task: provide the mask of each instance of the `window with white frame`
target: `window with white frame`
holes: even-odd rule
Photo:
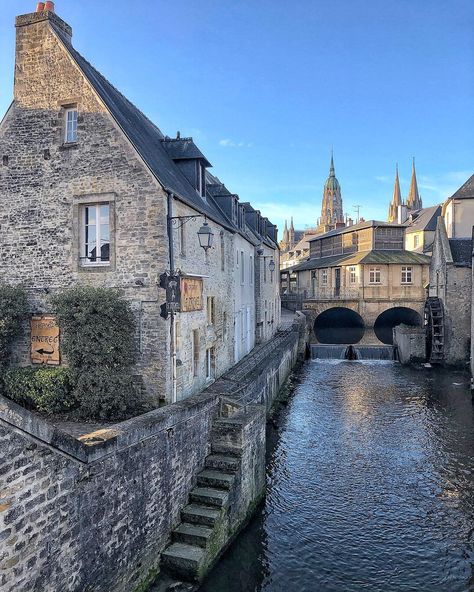
[[[254,259],[252,255],[250,255],[249,272],[249,281],[250,285],[253,285],[254,281],[254,271],[255,273],[254,266]]]
[[[417,248],[419,245],[419,235],[414,235],[414,248]]]
[[[81,234],[80,257],[81,264],[84,266],[110,265],[110,207],[109,203],[100,203],[94,204],[83,205],[80,210],[81,214]]]
[[[242,250],[240,254],[241,270],[241,285],[244,285],[245,281],[245,264],[244,253]]]
[[[206,349],[206,376],[207,380],[215,379],[215,347],[210,348]]]
[[[77,135],[78,111],[76,107],[72,107],[65,109],[65,128],[64,143],[73,143],[77,142]]]
[[[372,284],[380,284],[381,282],[381,272],[380,268],[370,268],[369,271],[369,283]]]
[[[348,270],[349,276],[349,283],[351,284],[355,284],[357,280],[356,266],[349,266]]]
[[[214,325],[215,323],[215,299],[212,295],[212,297],[207,297],[207,321],[208,325]]]
[[[323,269],[321,273],[321,283],[324,287],[325,286],[328,284],[328,271],[327,269]]]
[[[404,284],[411,284],[412,282],[413,272],[413,268],[410,266],[403,266],[401,270],[401,283]]]

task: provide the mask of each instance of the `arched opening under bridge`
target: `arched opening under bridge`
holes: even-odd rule
[[[363,338],[365,329],[364,321],[358,313],[348,308],[342,307],[333,307],[319,314],[314,323],[314,332],[320,344],[356,344]]]
[[[393,328],[401,324],[412,326],[422,326],[422,320],[420,314],[415,310],[405,307],[395,307],[385,311],[379,315],[374,325],[374,331],[378,339],[383,343],[389,345],[393,345]]]

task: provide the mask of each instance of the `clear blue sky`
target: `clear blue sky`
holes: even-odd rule
[[[56,0],[56,12],[74,28],[74,44],[84,56],[170,136],[178,130],[192,136],[214,166],[212,170],[234,192],[255,205],[279,225],[293,213],[297,227],[314,224],[320,213],[322,188],[328,173],[330,149],[334,147],[336,172],[342,187],[345,211],[352,213],[353,204],[361,204],[364,217],[385,219],[392,191],[395,163],[399,163],[403,195],[407,194],[412,156],[416,156],[420,190],[425,206],[440,202],[461,185],[474,170],[474,2],[470,0],[226,0]],[[0,18],[0,113],[5,111],[12,97],[14,53],[14,16],[35,10],[35,0],[17,0],[3,5]]]

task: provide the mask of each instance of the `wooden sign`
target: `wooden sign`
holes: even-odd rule
[[[31,320],[31,360],[33,364],[60,365],[60,332],[56,317],[43,315],[44,316],[34,316]]]
[[[203,280],[199,278],[181,277],[181,312],[189,312],[203,310]]]

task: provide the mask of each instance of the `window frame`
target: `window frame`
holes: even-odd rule
[[[73,105],[64,107],[64,120],[63,139],[63,143],[66,145],[76,144],[78,141],[78,110],[77,105]],[[69,136],[69,114],[75,113],[75,118],[73,118],[73,127],[74,137],[71,139]]]
[[[111,203],[106,201],[83,203],[79,204],[79,264],[81,268],[106,267],[110,267],[112,258],[112,245],[111,236],[112,232],[111,213]],[[109,252],[109,256],[108,260],[102,261],[101,257],[96,257],[95,261],[90,260],[87,254],[86,246],[91,243],[86,241],[86,230],[87,226],[85,217],[88,209],[95,208],[95,236],[96,252],[99,252],[101,248],[101,225],[102,227],[101,208],[107,206],[108,218],[107,222],[109,238],[108,237]]]
[[[413,266],[402,266],[401,269],[401,284],[404,285],[412,285],[413,283]]]
[[[348,268],[349,282],[350,285],[355,285],[357,282],[357,267],[355,266],[349,266]]]
[[[325,268],[321,270],[321,286],[328,286],[328,270],[329,269]]]
[[[215,297],[213,296],[208,296],[207,299],[207,322],[208,326],[214,326],[215,324],[216,317],[215,304]]]
[[[369,284],[372,285],[380,285],[381,283],[381,268],[379,267],[373,267],[369,268]]]
[[[214,346],[213,346],[206,349],[206,380],[209,381],[214,380],[216,375],[216,356],[215,351],[216,351]]]

